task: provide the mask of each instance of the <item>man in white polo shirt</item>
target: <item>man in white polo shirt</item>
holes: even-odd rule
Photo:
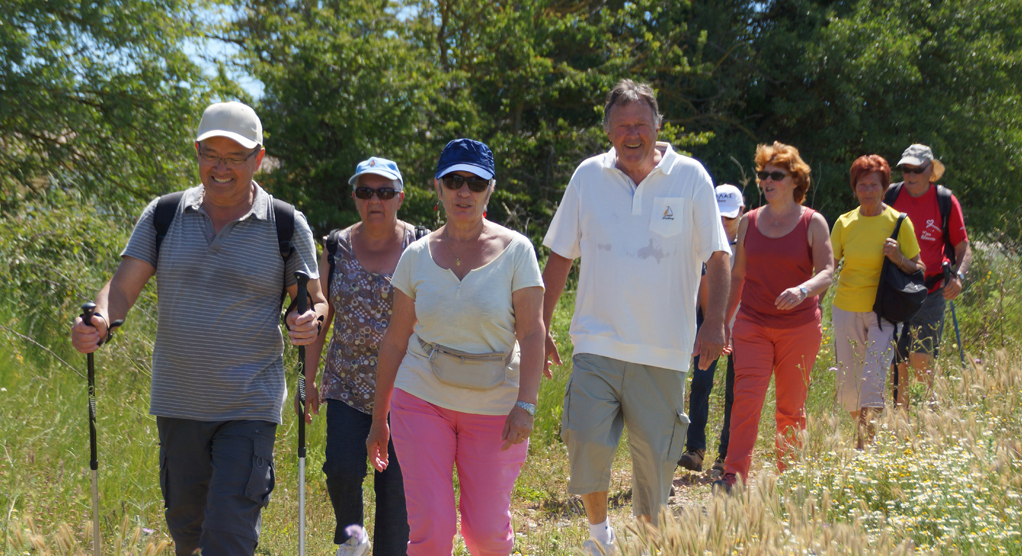
[[[591,538],[582,547],[587,554],[614,553],[614,535],[607,518],[607,499],[612,461],[624,426],[628,427],[633,469],[632,494],[634,515],[655,522],[668,497],[676,464],[683,451],[689,419],[684,412],[684,378],[694,347],[704,367],[720,355],[724,342],[723,320],[730,277],[730,247],[721,223],[711,178],[699,162],[676,153],[669,144],[656,142],[661,120],[655,95],[650,86],[623,79],[607,95],[603,124],[613,149],[583,162],[573,175],[543,243],[552,250],[544,274],[545,292],[544,315],[548,327],[547,352],[551,362],[561,363],[548,325],[575,258],[581,258],[575,311],[570,330],[574,350],[572,375],[566,390],[562,420],[562,437],[568,447],[571,472],[568,492],[581,495],[590,525]],[[696,298],[703,262],[707,267],[708,300],[704,323],[695,334]]]

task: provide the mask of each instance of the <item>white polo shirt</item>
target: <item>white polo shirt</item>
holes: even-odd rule
[[[721,221],[711,178],[699,162],[676,153],[668,143],[657,143],[663,159],[637,187],[627,175],[615,167],[616,154],[613,148],[607,153],[587,159],[574,172],[543,243],[558,255],[571,259],[581,257],[578,289],[570,331],[575,353],[589,353],[634,363],[687,372],[695,338],[696,299],[702,264],[716,251],[731,252]]]

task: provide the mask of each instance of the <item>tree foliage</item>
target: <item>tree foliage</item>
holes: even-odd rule
[[[22,202],[38,199],[48,187],[71,188],[89,197],[97,196],[108,209],[128,205],[133,212],[139,203],[159,193],[177,189],[194,176],[190,139],[211,85],[183,50],[184,42],[201,34],[193,0],[5,0],[0,3],[0,211],[15,211]],[[225,81],[220,88],[233,88]]]

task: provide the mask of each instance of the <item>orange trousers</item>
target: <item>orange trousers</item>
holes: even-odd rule
[[[740,312],[733,328],[735,380],[730,430],[730,443],[725,463],[725,473],[739,473],[747,482],[754,447],[758,433],[762,409],[772,374],[775,378],[776,410],[775,416],[777,433],[775,441],[779,471],[784,472],[786,462],[798,441],[798,433],[806,427],[805,406],[811,372],[821,344],[822,330],[819,320],[798,327],[785,329],[765,327],[753,322]]]

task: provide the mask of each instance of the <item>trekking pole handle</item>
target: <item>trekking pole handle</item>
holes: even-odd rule
[[[305,346],[298,346],[299,377],[298,386],[298,390],[301,413],[299,417],[299,447],[298,445],[299,458],[306,457],[305,432],[306,392],[305,375]],[[301,271],[296,271],[295,276],[297,283],[297,297],[296,301],[298,314],[304,314],[308,309],[308,283],[310,279],[309,275]]]
[[[950,262],[945,260],[942,264],[942,268],[944,284],[946,286],[949,282],[952,274]]]
[[[95,314],[96,304],[92,302],[86,302],[81,307],[82,310],[81,319],[87,326],[94,327],[92,323],[92,318]],[[112,322],[109,322],[107,336],[99,341],[98,346],[107,343],[111,340],[116,329],[124,323],[124,319],[119,319]]]

